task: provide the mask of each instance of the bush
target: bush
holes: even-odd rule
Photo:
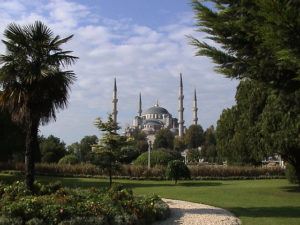
[[[150,160],[151,162],[151,166],[160,165],[165,165],[165,167],[168,163],[169,162],[175,159],[176,158],[169,153],[162,151],[157,150],[151,152]],[[148,152],[145,152],[141,154],[134,162],[135,165],[142,165],[146,166],[148,163]]]
[[[78,164],[79,162],[78,158],[73,154],[68,154],[70,155],[67,155],[63,157],[59,160],[58,164],[70,164],[75,165],[73,164]]]
[[[174,161],[169,162],[166,170],[166,177],[169,179],[175,180],[175,184],[177,184],[177,180],[181,178],[185,178],[190,179],[190,172],[187,166],[181,161],[177,160],[172,160]]]
[[[295,168],[290,164],[287,164],[285,172],[287,178],[290,183],[295,184],[300,183],[297,177]]]
[[[25,190],[23,182],[16,182],[11,185],[0,185],[1,196],[0,203],[0,225],[10,224],[21,225],[39,225],[43,224],[64,225],[101,225],[120,224],[124,225],[135,224],[147,224],[152,222],[156,219],[161,219],[166,218],[169,213],[169,209],[166,203],[162,202],[158,197],[154,195],[146,197],[135,197],[130,189],[125,188],[119,184],[115,184],[109,189],[98,189],[94,188],[88,189],[74,189],[64,188],[58,183],[52,183],[48,185],[44,185],[34,182],[34,195],[32,195]]]

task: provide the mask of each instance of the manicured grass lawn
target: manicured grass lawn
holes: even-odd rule
[[[286,180],[252,180],[230,181],[182,181],[176,186],[170,181],[141,181],[119,180],[114,180],[114,182],[122,183],[134,190],[134,193],[140,195],[150,193],[156,193],[160,196],[166,198],[176,199],[202,203],[219,207],[224,208],[232,212],[242,220],[243,224],[256,225],[300,225],[300,193],[297,186],[289,184]],[[104,179],[86,178],[74,178],[52,177],[40,176],[36,179],[43,183],[46,183],[52,180],[61,180],[64,185],[71,187],[79,187],[86,188],[94,186],[99,187],[108,186],[108,180]],[[12,181],[19,178],[14,175],[10,175],[0,174],[0,180]]]

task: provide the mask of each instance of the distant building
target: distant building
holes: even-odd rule
[[[182,74],[180,74],[179,90],[178,101],[178,118],[173,117],[165,108],[159,106],[158,101],[156,101],[155,105],[149,108],[142,114],[142,101],[141,92],[139,95],[138,107],[137,116],[134,117],[132,126],[127,126],[123,135],[130,136],[134,133],[139,131],[143,131],[147,136],[147,140],[154,142],[155,135],[158,130],[163,129],[168,129],[176,136],[183,137],[184,132],[185,128],[184,124],[183,115],[184,110],[183,105],[183,100],[184,98],[183,93],[183,89]],[[113,98],[112,102],[113,104],[112,113],[112,117],[116,123],[117,121],[117,101],[118,103],[117,94],[117,89],[116,78],[114,81]],[[193,124],[197,124],[198,119],[197,116],[197,103],[196,90],[194,90],[193,115]]]

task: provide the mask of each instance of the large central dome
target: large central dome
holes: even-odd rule
[[[169,112],[164,108],[157,106],[153,106],[155,107],[152,107],[146,110],[144,114],[169,114]]]

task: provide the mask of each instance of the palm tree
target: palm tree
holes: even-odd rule
[[[59,35],[55,36],[51,30],[39,20],[33,24],[22,26],[13,23],[9,25],[4,32],[4,36],[7,40],[2,40],[6,47],[6,54],[0,56],[0,86],[0,106],[10,111],[13,120],[21,124],[24,129],[26,134],[25,149],[25,181],[27,189],[33,191],[34,173],[34,154],[38,149],[38,142],[37,138],[39,125],[44,125],[51,121],[56,119],[56,110],[65,108],[67,106],[68,94],[71,85],[76,78],[73,71],[63,71],[60,67],[66,68],[74,63],[77,57],[70,55],[71,51],[63,51],[60,46],[71,39],[73,35],[61,39]]]

